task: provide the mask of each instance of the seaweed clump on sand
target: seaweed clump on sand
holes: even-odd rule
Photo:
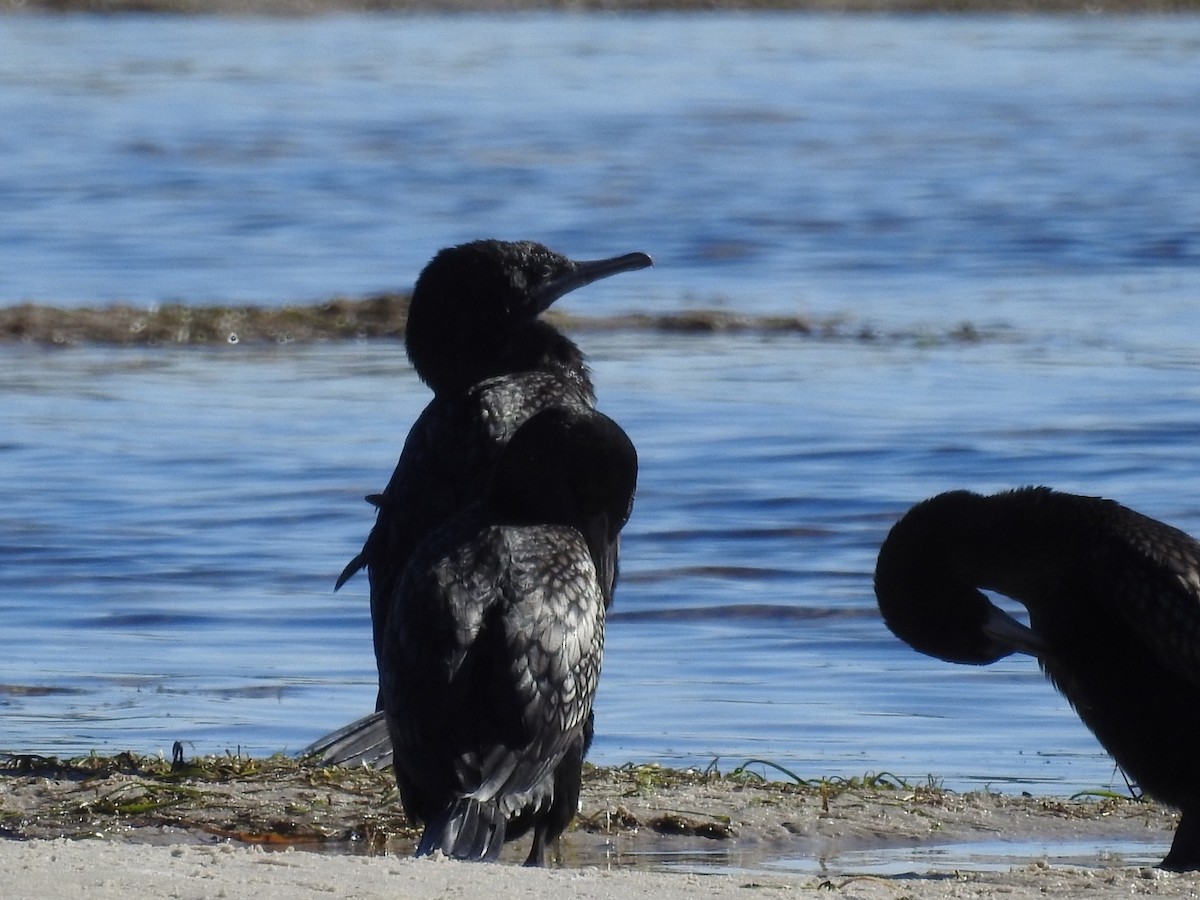
[[[130,346],[288,343],[402,336],[409,296],[400,294],[383,294],[363,299],[336,299],[320,304],[267,307],[196,306],[173,303],[144,308],[120,304],[104,307],[62,308],[28,303],[0,309],[0,342],[21,342],[60,346],[87,344]]]
[[[284,756],[256,759],[230,753],[184,761],[180,750],[173,761],[125,752],[110,757],[92,756],[68,760],[30,755],[0,755],[0,836],[19,839],[100,837],[136,840],[225,840],[271,846],[326,846],[350,850],[380,847],[393,837],[412,838],[417,834],[399,809],[391,773],[365,768],[331,768],[306,764]]]
[[[706,769],[673,770],[652,764],[602,768],[585,764],[580,816],[564,836],[556,858],[558,865],[644,864],[648,854],[700,852],[736,845],[745,858],[836,854],[840,849],[977,841],[1008,833],[1051,840],[1121,840],[1150,833],[1169,843],[1176,816],[1160,805],[1106,791],[1069,798],[1010,796],[987,791],[956,793],[930,779],[914,784],[886,772],[851,778],[804,779],[769,761],[750,760],[724,775],[712,764]],[[0,839],[89,838],[158,843],[227,843],[354,853],[412,854],[419,831],[402,813],[392,772],[364,767],[332,767],[281,755],[259,760],[234,753],[185,760],[178,745],[173,760],[130,753],[65,760],[32,755],[0,754]]]

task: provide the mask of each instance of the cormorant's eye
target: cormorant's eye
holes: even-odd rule
[[[543,264],[536,272],[536,277],[539,282],[545,281],[551,278],[554,271],[552,266],[548,264]]]

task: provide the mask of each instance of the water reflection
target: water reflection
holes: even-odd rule
[[[1170,839],[1159,836],[1156,840],[1076,840],[1064,839],[968,841],[959,843],[847,850],[828,857],[775,859],[764,862],[763,868],[820,875],[833,873],[884,876],[920,876],[954,877],[943,873],[965,871],[988,871],[1005,872],[1031,864],[1089,869],[1157,866]]]

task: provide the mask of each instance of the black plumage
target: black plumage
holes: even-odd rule
[[[633,446],[618,425],[597,412],[552,408],[531,417],[511,438],[499,459],[485,500],[461,512],[419,544],[395,589],[381,641],[381,693],[392,742],[395,774],[407,814],[426,824],[417,854],[439,851],[457,859],[495,860],[503,843],[532,829],[535,835],[527,864],[543,864],[546,846],[566,828],[578,805],[581,765],[591,737],[592,707],[601,664],[606,604],[610,598],[605,573],[613,568],[620,530],[630,513],[638,468]]]
[[[562,295],[604,277],[652,265],[649,257],[641,253],[577,263],[534,242],[476,241],[440,251],[422,272],[413,291],[405,333],[407,352],[418,375],[436,394],[411,429],[391,479],[382,493],[369,498],[378,508],[376,523],[362,550],[340,575],[338,587],[363,567],[368,570],[376,656],[394,586],[417,542],[483,494],[500,451],[519,426],[540,410],[555,406],[580,410],[592,409],[596,398],[582,352],[571,340],[537,317]]]
[[[420,274],[411,298],[405,335],[407,353],[419,377],[434,391],[434,396],[413,425],[387,487],[367,499],[377,507],[376,521],[360,553],[347,565],[336,583],[337,589],[364,567],[368,573],[376,664],[395,586],[419,541],[485,494],[498,455],[518,428],[535,413],[552,407],[590,412],[596,399],[583,353],[572,341],[538,316],[566,293],[608,276],[652,265],[649,255],[638,253],[577,263],[537,243],[481,240],[441,250]],[[390,754],[380,692],[374,713],[321,738],[302,752],[332,764],[389,763]]]
[[[1029,488],[988,496],[962,491],[944,493],[914,507],[893,527],[878,555],[874,586],[882,616],[893,633],[919,651],[954,663],[987,664],[1017,651],[1036,656],[1045,673],[1126,773],[1148,794],[1179,809],[1183,815],[1163,867],[1180,871],[1200,868],[1200,782],[1194,772],[1195,755],[1200,748],[1200,543],[1181,531],[1108,500],[1056,492],[1046,488]],[[994,605],[981,590],[994,590],[1024,604],[1030,617],[1028,628]]]

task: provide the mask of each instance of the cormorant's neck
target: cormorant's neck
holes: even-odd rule
[[[589,401],[594,402],[594,391],[584,355],[577,345],[552,326],[540,319],[526,325],[509,340],[495,361],[493,369],[471,383],[476,383],[486,377],[523,372],[547,372],[559,374],[569,380]]]
[[[441,337],[410,333],[406,339],[409,357],[422,380],[439,396],[454,396],[491,377],[534,371],[558,373],[574,383],[586,397],[594,399],[592,386],[583,353],[571,340],[547,323],[535,319],[505,334],[461,333]]]

